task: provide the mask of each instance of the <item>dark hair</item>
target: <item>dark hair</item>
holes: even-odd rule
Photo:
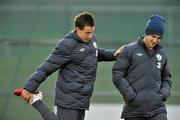
[[[75,27],[77,27],[82,30],[84,27],[85,26],[89,26],[93,27],[95,23],[94,22],[93,15],[91,13],[87,12],[84,12],[77,14],[74,19],[75,25]]]

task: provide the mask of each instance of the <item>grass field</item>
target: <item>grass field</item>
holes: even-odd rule
[[[40,115],[27,105],[18,98],[12,95],[12,91],[16,88],[23,87],[27,79],[36,69],[44,60],[49,54],[51,50],[54,46],[27,46],[13,45],[15,46],[7,45],[0,45],[0,52],[1,56],[0,63],[0,82],[1,80],[0,89],[0,120],[23,120],[29,118],[29,120],[35,120],[40,119]],[[95,84],[94,93],[91,99],[92,103],[122,103],[122,98],[112,83],[112,74],[111,70],[112,68],[113,62],[106,63],[102,62],[103,63],[99,63],[97,78]],[[173,93],[169,100],[166,102],[169,104],[180,104],[180,98],[179,94],[180,90],[180,82],[179,80],[180,76],[179,72],[180,68],[179,62],[180,58],[177,51],[180,51],[180,47],[167,47],[166,50],[168,55],[173,76],[173,85],[172,89]],[[47,79],[40,87],[39,89],[45,93],[45,97],[44,101],[51,109],[53,105],[54,93],[54,87],[57,77],[57,73],[55,73]],[[20,116],[23,114],[24,117]]]

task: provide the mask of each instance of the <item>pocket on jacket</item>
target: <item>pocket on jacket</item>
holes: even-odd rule
[[[160,101],[161,101],[162,103],[163,99],[158,92],[154,91],[150,90],[152,91],[148,91],[147,94],[147,98],[150,98],[146,100],[148,101],[146,102],[152,103],[156,103]]]
[[[80,90],[83,86],[84,85],[71,81],[67,81],[69,82],[65,82],[62,86],[64,92],[68,92],[79,91],[79,88]]]
[[[151,109],[152,110],[156,109],[164,105],[163,99],[162,96],[161,97],[159,93],[155,91],[151,91],[150,93],[149,91],[149,97],[148,102]]]
[[[147,106],[146,108],[147,104],[145,100],[146,100],[146,96],[144,95],[146,95],[145,91],[140,91],[142,92],[138,92],[135,98],[130,102],[126,102],[124,107],[123,110],[123,111],[128,113],[129,112],[136,113],[137,114],[139,112],[145,112],[147,108]]]
[[[146,95],[145,91],[141,91],[140,93],[139,91],[133,101],[130,102],[130,105],[134,106],[132,107],[137,107],[142,105],[146,100]]]

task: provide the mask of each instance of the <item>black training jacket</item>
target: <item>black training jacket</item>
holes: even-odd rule
[[[161,112],[166,112],[166,108],[164,102],[170,95],[171,81],[171,74],[168,67],[168,62],[165,53],[162,48],[158,45],[155,47],[154,52],[150,52],[146,47],[141,36],[136,42],[131,43],[124,47],[122,54],[119,57],[113,67],[112,74],[113,72],[113,82],[122,95],[124,99],[125,102],[122,113],[122,118],[135,117],[141,116],[148,117]],[[165,97],[160,97],[160,93],[164,96]]]
[[[68,108],[83,109],[87,109],[89,108],[90,100],[91,95],[92,95],[94,83],[96,76],[97,65],[98,61],[114,61],[115,59],[114,54],[113,56],[114,51],[108,51],[104,49],[98,49],[96,43],[96,38],[94,35],[91,41],[87,43],[83,42],[77,35],[75,31],[74,30],[69,33],[60,41],[52,52],[46,60],[28,80],[24,88],[30,92],[34,92],[45,79],[50,75],[57,70],[59,70],[58,78],[56,83],[55,94],[55,105]]]

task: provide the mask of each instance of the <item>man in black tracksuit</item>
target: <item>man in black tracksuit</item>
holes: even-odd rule
[[[140,38],[135,42],[129,44],[124,47],[121,54],[117,59],[116,63],[114,64],[112,72],[113,74],[113,82],[122,95],[125,102],[122,113],[121,117],[127,120],[167,120],[167,113],[165,103],[164,103],[170,95],[170,90],[172,82],[171,81],[171,74],[169,70],[168,65],[167,57],[162,47],[158,44],[164,33],[164,18],[158,15],[153,15],[149,20],[145,29],[145,36]]]
[[[48,112],[39,100],[39,105],[42,105],[42,107],[38,107],[38,103],[36,103],[35,108],[40,112],[44,119],[72,120],[84,120],[85,114],[85,110],[89,110],[90,101],[91,95],[92,97],[93,88],[96,76],[97,65],[98,61],[114,61],[116,57],[120,50],[119,48],[116,52],[97,48],[96,40],[96,36],[94,35],[95,29],[94,20],[92,15],[88,12],[80,13],[75,17],[75,29],[71,31],[60,41],[47,59],[28,80],[24,87],[24,91],[22,93],[22,97],[25,101],[29,102],[32,98],[33,94],[32,94],[46,78],[54,72],[59,70],[58,78],[56,83],[55,94],[55,104],[57,107],[57,116]],[[50,115],[54,116],[47,118],[47,114]]]

